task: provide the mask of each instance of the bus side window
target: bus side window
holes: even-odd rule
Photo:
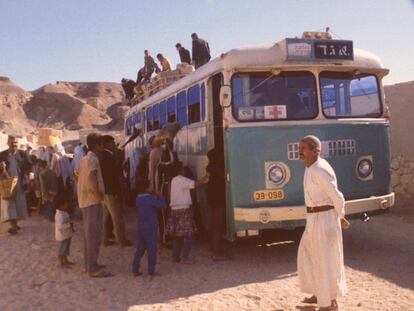
[[[150,107],[149,107],[146,112],[147,126],[147,131],[152,131],[153,129],[153,113],[152,109],[154,108]]]
[[[167,123],[167,101],[165,100],[161,102],[159,106],[160,120],[160,127],[161,127]]]
[[[186,126],[188,124],[187,113],[186,91],[184,90],[177,94],[177,111],[178,121],[182,127]]]
[[[168,123],[173,123],[177,121],[176,114],[176,105],[175,96],[171,96],[167,101],[167,119]]]
[[[156,130],[160,128],[160,117],[159,108],[159,104],[155,104],[153,107],[153,130]]]
[[[141,112],[138,112],[136,115],[135,123],[138,127],[139,128],[143,127],[140,125],[142,124],[141,121],[142,123],[141,118]]]
[[[201,88],[201,121],[203,121],[205,120],[206,108],[206,100],[205,96],[206,94],[205,83],[202,83]]]
[[[200,98],[200,89],[199,85],[196,85],[188,89],[188,123],[190,124],[198,122],[201,120],[201,109]]]

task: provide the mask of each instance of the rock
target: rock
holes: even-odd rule
[[[396,186],[394,190],[396,194],[404,194],[405,192],[405,187],[401,184],[397,186],[397,188]]]
[[[410,174],[405,175],[405,174],[400,177],[400,182],[402,185],[406,185],[411,181],[412,177],[412,175]]]
[[[393,188],[399,184],[400,182],[400,178],[397,172],[393,171],[391,173],[391,184]]]
[[[398,158],[393,158],[391,162],[391,168],[394,170],[398,170],[400,167],[400,162]]]
[[[406,190],[408,194],[409,193],[410,195],[414,195],[414,182],[413,182],[408,185]]]
[[[39,245],[35,244],[31,244],[31,249],[34,250],[40,250],[41,248]]]
[[[408,175],[412,173],[412,169],[408,166],[406,166],[405,168],[404,166],[403,175]]]

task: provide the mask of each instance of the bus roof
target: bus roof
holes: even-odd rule
[[[362,69],[389,72],[383,66],[379,58],[371,52],[354,48],[353,51],[353,60],[287,60],[286,38],[277,43],[233,49],[212,60],[203,66],[153,95],[147,98],[129,110],[127,116],[151,103],[166,99],[173,94],[191,85],[217,73],[229,69],[241,70],[256,69],[275,68],[326,67],[336,66],[340,68],[347,68]]]

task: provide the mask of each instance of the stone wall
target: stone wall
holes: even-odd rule
[[[393,191],[399,196],[403,196],[407,198],[414,198],[414,158],[405,158],[401,155],[393,158],[392,160],[391,183],[392,183]]]
[[[386,103],[390,110],[390,124],[391,144],[392,162],[391,181],[393,189],[397,196],[405,200],[414,200],[414,112],[414,81],[411,82],[401,83],[385,87]]]

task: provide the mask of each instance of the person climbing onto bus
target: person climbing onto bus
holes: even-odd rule
[[[127,99],[132,99],[134,96],[134,88],[136,85],[135,81],[134,81],[130,79],[123,78],[121,81],[121,85],[124,91],[126,100]]]
[[[178,43],[174,46],[176,46],[176,48],[179,53],[181,63],[184,63],[191,64],[191,58],[189,50],[184,48],[181,44],[182,43]]]
[[[156,73],[160,72],[159,66],[157,64],[154,59],[150,54],[148,50],[144,50],[144,67],[139,70],[137,80],[137,84],[141,83],[142,79],[145,82],[150,82],[152,74],[153,74],[155,70]]]
[[[167,224],[167,231],[168,235],[174,238],[172,255],[173,261],[177,263],[181,261],[184,263],[195,263],[189,256],[195,231],[195,227],[192,212],[190,208],[192,202],[190,192],[190,190],[201,186],[208,182],[208,174],[197,181],[184,177],[184,172],[182,163],[178,161],[175,163],[174,172],[174,177],[171,182],[171,197],[170,201],[171,209],[171,214]]]
[[[197,33],[192,33],[191,37],[192,39],[192,62],[196,69],[207,63],[211,59],[210,50],[208,42],[198,37]]]

